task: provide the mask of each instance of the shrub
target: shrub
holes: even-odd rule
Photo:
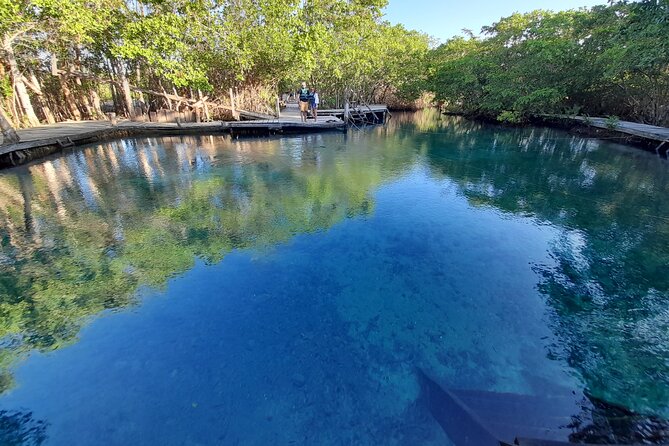
[[[606,121],[606,125],[607,129],[612,130],[614,130],[618,128],[620,119],[616,116],[611,115],[607,117]]]
[[[519,112],[506,110],[498,115],[496,119],[500,122],[510,124],[519,124],[524,121],[523,116]]]

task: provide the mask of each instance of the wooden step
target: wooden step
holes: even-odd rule
[[[576,403],[573,396],[536,396],[468,390],[451,390],[455,397],[477,415],[491,432],[499,439],[511,443],[520,435],[525,437],[540,438],[549,440],[566,441],[572,432],[570,425],[573,415],[579,413],[581,408]]]
[[[554,389],[544,395],[525,395],[474,390],[461,390],[449,389],[441,385],[422,370],[418,370],[422,400],[455,445],[505,446],[509,445],[526,446],[558,446],[572,444],[571,440],[583,445],[593,442],[609,444],[620,441],[624,444],[649,444],[669,446],[669,421],[657,417],[637,414],[593,397],[574,393],[566,389]]]
[[[456,446],[507,446],[511,443],[501,441],[490,431],[486,427],[483,421],[471,410],[467,407],[452,393],[438,384],[419,369],[418,374],[421,386],[422,398],[433,416]]]

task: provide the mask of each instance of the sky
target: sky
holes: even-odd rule
[[[585,6],[589,7],[600,4],[605,4],[607,0],[437,0],[389,0],[385,19],[394,24],[401,23],[407,28],[424,32],[443,41],[455,35],[462,34],[461,30],[465,28],[470,29],[478,34],[482,26],[492,24],[502,17],[508,16],[515,12],[527,12],[537,9],[562,10],[573,9]]]

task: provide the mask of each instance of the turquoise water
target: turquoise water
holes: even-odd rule
[[[669,175],[667,161],[611,141],[584,139],[554,130],[538,128],[509,129],[426,113],[396,115],[387,126],[359,131],[269,139],[232,139],[222,136],[129,139],[92,146],[0,174],[0,441],[7,444],[318,445],[449,445],[449,440],[421,402],[416,367],[452,387],[534,395],[561,390],[587,394],[645,415],[669,416]]]

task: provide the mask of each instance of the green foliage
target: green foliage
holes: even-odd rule
[[[420,95],[425,79],[424,60],[428,52],[428,37],[414,31],[408,31],[399,25],[393,26],[380,20],[381,12],[387,1],[312,0],[306,2],[300,13],[300,30],[297,45],[297,65],[300,69],[290,81],[294,85],[300,80],[307,79],[323,92],[322,99],[333,101],[331,105],[343,106],[345,96],[370,102],[389,91],[407,99],[415,99]]]
[[[13,96],[13,87],[11,79],[8,75],[6,75],[0,78],[0,95],[4,98],[12,98]]]
[[[272,98],[254,97],[257,104],[273,103],[280,87],[290,91],[303,80],[320,89],[322,100],[343,103],[345,97],[371,101],[389,92],[405,100],[415,99],[423,92],[426,79],[424,64],[429,42],[427,36],[384,22],[381,17],[388,0],[172,0],[143,0],[132,2],[121,0],[0,0],[0,34],[21,40],[18,57],[21,68],[30,68],[44,84],[49,83],[50,67],[44,55],[55,54],[61,69],[73,68],[92,73],[102,79],[126,77],[137,86],[187,96],[198,90],[206,92],[211,99],[226,100],[230,86],[249,93],[272,92]],[[51,103],[63,102],[62,91],[46,91],[53,96]],[[83,85],[82,91],[93,87]]]
[[[574,104],[564,109],[564,114],[571,116],[577,116],[581,114],[583,107],[577,104]]]
[[[620,119],[616,116],[611,115],[613,116],[608,116],[606,120],[606,125],[607,129],[612,130],[614,130],[618,128]]]
[[[37,12],[29,0],[0,0],[0,32],[5,36],[11,36],[15,33],[27,28],[32,25],[37,18]]]
[[[112,47],[112,53],[127,60],[140,60],[154,70],[155,74],[168,80],[177,88],[188,87],[198,88],[209,92],[213,88],[207,78],[206,67],[193,50],[198,35],[191,35],[189,24],[198,17],[190,17],[170,12],[154,13],[131,22],[122,30],[122,43]]]
[[[498,115],[497,119],[499,122],[511,124],[518,124],[523,122],[523,117],[518,112],[510,111],[504,111]]]
[[[514,109],[526,115],[534,115],[542,113],[554,112],[564,97],[564,94],[554,88],[542,88],[532,91],[528,94],[518,98],[514,103]]]
[[[669,124],[669,37],[669,3],[646,0],[638,2],[617,2],[587,10],[559,12],[537,11],[526,14],[515,14],[483,29],[485,39],[455,37],[430,53],[429,87],[446,106],[464,113],[494,118],[509,110],[523,117],[576,109],[594,115],[615,114],[625,118],[657,124]]]

